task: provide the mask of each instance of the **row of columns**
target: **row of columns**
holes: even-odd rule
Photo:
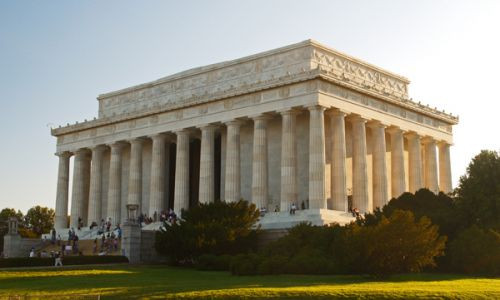
[[[352,136],[353,187],[352,192],[353,206],[364,212],[372,211],[374,207],[381,207],[386,204],[390,196],[396,197],[406,191],[404,160],[404,132],[396,127],[387,128],[380,122],[370,122],[359,116],[351,116]],[[345,127],[346,113],[335,109],[329,110],[331,139],[331,198],[328,204],[326,198],[325,107],[318,105],[309,106],[309,209],[324,209],[328,207],[343,211],[347,210],[346,149]],[[101,214],[100,204],[104,145],[91,148],[91,158],[87,150],[81,149],[75,152],[72,195],[71,226],[78,226],[78,216],[88,223],[99,221]],[[411,193],[425,186],[436,193],[439,187],[446,192],[451,192],[451,173],[449,153],[449,144],[439,143],[439,185],[436,149],[436,141],[430,138],[423,139],[415,133],[408,133],[409,166],[409,189]],[[290,109],[280,111],[282,123],[281,156],[281,211],[288,211],[292,203],[298,203],[298,189],[296,130],[297,110]],[[254,127],[252,165],[252,202],[258,207],[267,207],[268,189],[268,145],[267,128],[269,117],[264,114],[253,117]],[[226,121],[226,151],[224,193],[226,202],[234,202],[240,200],[240,136],[241,120]],[[152,153],[149,210],[150,216],[166,209],[164,202],[165,184],[164,168],[168,150],[166,146],[168,135],[161,133],[152,136]],[[216,126],[209,124],[201,127],[201,144],[199,186],[199,203],[209,203],[214,201],[215,155],[214,145]],[[174,132],[177,138],[174,199],[174,209],[177,213],[189,207],[189,130],[184,129]],[[125,143],[117,142],[109,145],[111,152],[109,178],[107,214],[115,224],[120,221],[121,177],[122,153]],[[143,137],[129,140],[131,149],[127,204],[137,204],[141,203],[142,187],[142,155]],[[59,170],[56,203],[56,228],[65,228],[68,205],[69,160],[71,153],[59,153]],[[370,202],[368,180],[366,127],[370,128],[373,136],[372,157],[373,198]],[[386,161],[386,130],[391,136],[391,194],[389,197]],[[424,143],[425,163],[422,163],[421,142]]]

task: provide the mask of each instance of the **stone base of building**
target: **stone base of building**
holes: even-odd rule
[[[309,209],[305,210],[297,210],[294,215],[287,212],[273,212],[265,214],[265,216],[260,219],[259,223],[262,230],[269,230],[288,229],[302,223],[310,223],[316,226],[322,226],[334,223],[345,225],[355,220],[351,213],[341,211],[322,209]]]

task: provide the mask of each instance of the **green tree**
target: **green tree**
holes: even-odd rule
[[[427,189],[420,189],[415,194],[409,193],[405,193],[397,198],[393,199],[382,209],[383,213],[386,217],[390,216],[394,210],[410,210],[415,216],[418,219],[424,216],[428,217],[434,225],[438,225],[440,234],[446,235],[449,238],[453,238],[456,234],[458,229],[463,226],[462,221],[459,217],[456,204],[453,198],[443,193],[435,194]]]
[[[16,213],[15,209],[11,208],[5,208],[0,211],[0,253],[3,249],[3,239],[4,235],[8,232],[8,221],[10,217],[15,217],[17,218],[19,222],[23,221],[23,215],[21,211],[19,209]]]
[[[52,228],[53,228],[54,224],[54,216],[55,214],[53,209],[46,207],[36,206],[29,209],[25,216],[25,221],[24,219],[25,226],[31,230],[39,236],[44,233],[49,233]]]
[[[472,160],[468,167],[465,175],[460,178],[459,185],[456,191],[458,208],[462,218],[467,226],[475,224],[484,228],[491,228],[500,229],[500,159],[499,152],[483,150]]]
[[[455,240],[451,242],[448,251],[451,257],[451,263],[454,271],[462,272],[472,274],[500,275],[500,233],[492,229],[482,229],[474,225],[463,231]]]
[[[376,225],[370,226],[359,226],[359,224],[354,223],[348,227],[349,234],[351,243],[349,248],[357,250],[354,252],[360,256],[353,255],[352,259],[363,262],[364,269],[367,273],[378,276],[383,276],[391,274],[409,272],[420,272],[424,267],[435,266],[435,257],[443,255],[446,241],[446,236],[439,236],[438,227],[432,224],[429,218],[423,217],[416,221],[412,211],[394,210],[389,217],[382,216],[380,220]]]
[[[175,224],[164,223],[164,228],[157,232],[156,237],[155,246],[158,252],[169,258],[172,263],[179,263],[185,261],[191,261],[204,254],[220,255],[227,254],[235,254],[247,251],[256,247],[257,241],[257,233],[255,225],[259,217],[259,213],[254,204],[251,204],[243,200],[234,203],[218,202],[206,204],[200,204],[187,210],[182,212],[182,218]]]

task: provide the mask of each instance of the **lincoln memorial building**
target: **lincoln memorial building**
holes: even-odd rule
[[[426,187],[436,193],[440,191],[447,193],[452,190],[450,151],[452,140],[452,126],[458,123],[457,117],[414,101],[408,95],[408,79],[327,47],[310,40],[234,60],[191,69],[153,81],[98,96],[98,118],[52,129],[51,134],[57,138],[58,169],[55,228],[67,228],[67,215],[70,214],[70,227],[77,227],[79,217],[85,226],[110,219],[113,224],[123,223],[127,216],[127,204],[138,204],[140,213],[153,216],[172,208],[177,214],[193,205],[222,200],[229,202],[245,199],[268,211],[260,221],[263,228],[287,228],[303,220],[319,225],[337,222],[342,224],[352,220],[350,209],[357,208],[362,213],[384,206],[391,198]],[[298,208],[296,215],[288,214],[292,203]]]

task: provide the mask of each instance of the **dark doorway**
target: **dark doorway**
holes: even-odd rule
[[[198,203],[199,195],[199,187],[200,155],[201,143],[199,139],[191,139],[189,147],[189,200],[190,208]]]
[[[174,206],[174,198],[175,178],[176,156],[176,144],[174,143],[170,143],[168,147],[169,147],[169,150],[167,159],[169,160],[169,164],[168,165],[169,167],[167,179],[168,181],[167,188],[168,186],[167,193],[168,194],[167,201],[167,209],[173,208]]]

